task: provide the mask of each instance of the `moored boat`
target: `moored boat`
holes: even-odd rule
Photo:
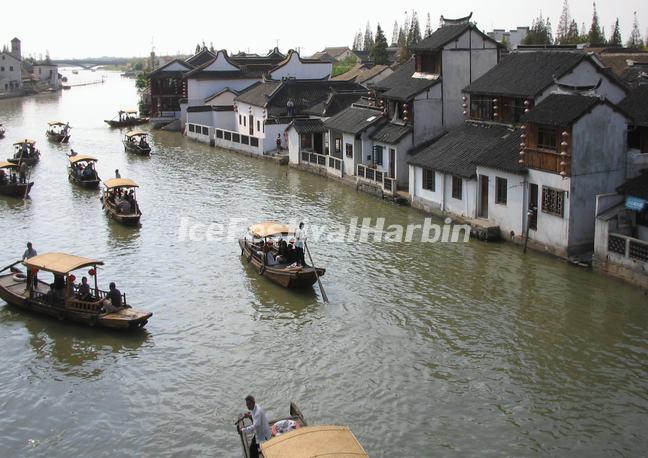
[[[114,178],[104,182],[105,189],[102,195],[101,199],[103,207],[110,217],[122,224],[130,226],[138,226],[142,214],[136,199],[135,192],[135,188],[140,187],[133,180],[120,178]]]
[[[27,180],[21,180],[18,176],[18,165],[10,162],[0,162],[0,194],[12,197],[24,198],[28,195],[34,183]]]
[[[147,132],[137,131],[131,131],[125,134],[123,141],[125,151],[134,153],[140,155],[150,155],[151,151],[151,148],[147,138],[148,134]]]
[[[48,128],[46,132],[48,139],[54,142],[59,143],[68,143],[70,138],[70,128],[69,123],[65,123],[58,121],[52,121],[48,123]]]
[[[61,253],[45,253],[28,259],[23,263],[34,278],[30,278],[14,267],[22,261],[17,261],[3,270],[11,269],[9,273],[0,273],[0,298],[12,305],[27,310],[57,318],[82,323],[88,325],[124,330],[142,328],[153,313],[133,309],[128,305],[125,294],[100,290],[98,287],[97,266],[103,265],[102,261]],[[94,289],[89,286],[83,287],[75,283],[76,277],[71,273],[90,266],[88,273],[94,280]],[[54,275],[54,282],[50,284],[38,279],[42,271]],[[109,298],[113,295],[120,295],[122,307],[113,306]]]
[[[248,235],[239,240],[242,255],[248,264],[252,265],[259,274],[279,285],[289,289],[307,288],[313,285],[319,278],[325,274],[325,269],[306,265],[298,266],[293,259],[283,259],[276,248],[282,238],[294,235],[295,231],[290,226],[270,221],[254,224],[248,228]]]
[[[33,140],[26,139],[23,141],[15,142],[14,147],[17,149],[12,158],[8,158],[7,161],[16,164],[24,163],[30,166],[34,165],[39,162],[40,155],[40,151],[35,147],[36,142]]]
[[[139,117],[137,110],[129,109],[124,110],[120,110],[117,116],[111,120],[104,120],[110,127],[124,127],[135,126],[143,124],[149,122],[149,118],[143,117]]]
[[[99,160],[89,155],[69,155],[68,176],[71,182],[86,188],[91,188],[95,189],[99,187],[100,179],[96,171],[96,162]]]

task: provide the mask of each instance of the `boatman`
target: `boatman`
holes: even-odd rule
[[[248,395],[245,399],[246,405],[250,412],[244,414],[243,418],[250,418],[252,421],[252,425],[239,430],[245,433],[254,433],[254,437],[250,445],[250,458],[259,458],[259,444],[268,440],[271,438],[271,429],[264,410],[260,406],[255,403],[255,399],[252,395]],[[240,428],[239,423],[236,428]]]
[[[27,287],[29,290],[32,286],[35,287],[37,286],[37,274],[33,272],[28,266],[27,269]],[[33,247],[32,242],[27,242],[27,248],[24,253],[22,259],[23,262],[33,257],[37,256],[37,251]]]
[[[303,221],[299,225],[299,229],[295,233],[296,243],[295,248],[297,253],[298,259],[298,264],[302,266],[306,266],[304,254],[305,250],[305,245],[307,238],[307,234]]]

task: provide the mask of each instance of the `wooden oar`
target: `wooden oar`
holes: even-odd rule
[[[314,265],[314,263],[311,254],[305,241],[304,242],[304,248],[305,248],[312,266],[314,270],[315,275],[318,282],[319,287],[322,294],[322,297],[325,302],[329,302],[321,281],[319,276],[317,272],[317,268]]]
[[[25,182],[26,188],[25,187],[25,192],[22,200],[26,202],[27,195],[29,191],[30,188],[29,183],[31,173],[31,169],[29,169],[28,172]]]
[[[1,269],[0,272],[2,272],[12,267],[17,264],[23,262],[20,260],[17,261]]]

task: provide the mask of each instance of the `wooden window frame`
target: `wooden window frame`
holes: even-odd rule
[[[457,200],[463,200],[463,178],[452,175],[452,198],[456,199]]]
[[[422,188],[429,191],[436,192],[436,170],[423,168],[422,179]]]
[[[496,187],[495,191],[495,203],[506,206],[507,205],[508,189],[508,179],[500,177],[496,177],[495,184]]]

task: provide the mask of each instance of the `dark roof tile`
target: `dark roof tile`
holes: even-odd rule
[[[374,131],[370,136],[371,139],[375,141],[390,144],[397,144],[404,137],[412,131],[411,126],[391,123],[386,123]]]
[[[648,173],[642,173],[642,174],[634,178],[627,181],[623,184],[617,188],[617,192],[628,195],[630,196],[648,200]]]
[[[320,119],[309,118],[311,119],[294,119],[286,129],[288,131],[292,126],[300,134],[322,133],[326,132],[326,128],[323,121]]]
[[[470,24],[464,23],[465,24],[447,25],[440,27],[428,37],[411,47],[415,51],[427,51],[436,50],[442,47],[448,43],[460,37],[464,33],[471,28]]]
[[[338,130],[347,133],[356,134],[377,123],[383,119],[382,111],[373,108],[353,105],[325,121],[325,126],[330,129]]]
[[[630,91],[624,100],[620,102],[619,107],[621,109],[631,116],[635,125],[640,126],[648,127],[648,85],[640,85]]]
[[[490,148],[485,151],[476,158],[474,162],[477,165],[516,174],[525,174],[527,171],[526,167],[519,163],[520,155],[519,157],[521,138],[521,130],[517,129],[502,135],[499,140]]]
[[[434,80],[415,78],[411,78],[415,71],[415,62],[413,58],[396,69],[393,73],[377,83],[373,86],[382,92],[381,97],[389,98],[401,101],[405,101],[409,100],[421,92],[438,83],[441,80]]]
[[[597,105],[604,102],[596,96],[589,96],[565,94],[551,94],[522,117],[521,121],[556,126],[569,126],[591,110]]]

